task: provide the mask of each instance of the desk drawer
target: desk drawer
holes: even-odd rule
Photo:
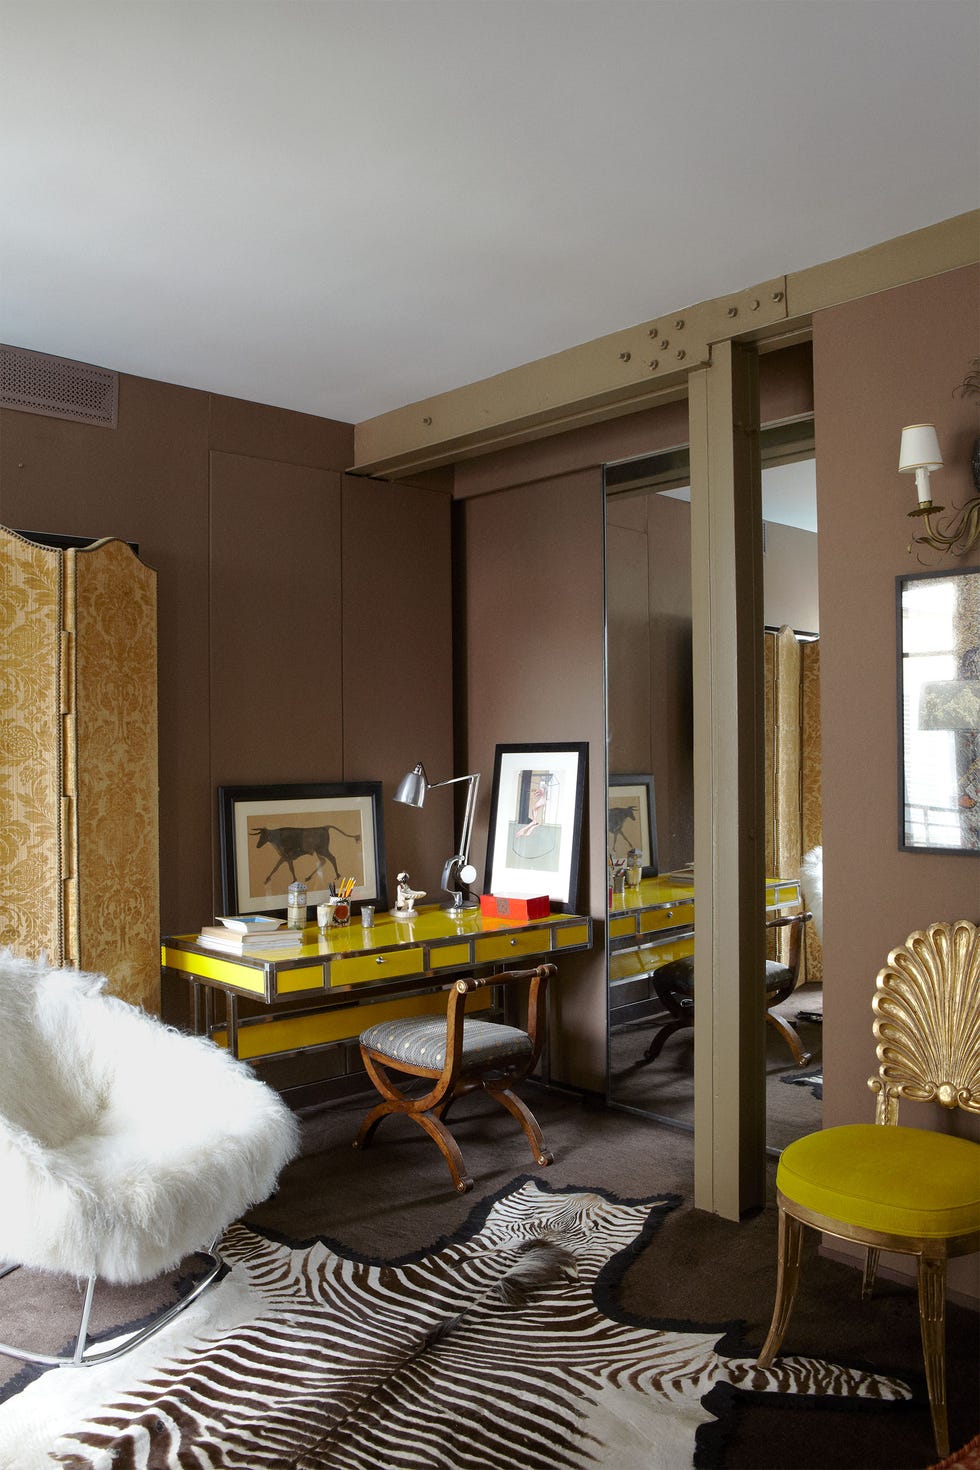
[[[546,954],[551,947],[551,935],[548,929],[515,933],[503,933],[489,937],[479,938],[474,941],[474,959],[476,963],[507,961],[525,956]]]
[[[354,956],[332,961],[330,968],[330,987],[358,983],[383,981],[415,974],[424,974],[424,951],[420,946],[409,949],[387,951],[374,955]]]
[[[661,942],[613,952],[609,959],[609,984],[614,987],[632,980],[650,977],[661,967],[677,959],[691,955],[694,951],[694,935],[686,934]]]
[[[238,1049],[240,1058],[255,1061],[297,1051],[355,1041],[362,1031],[370,1025],[399,1018],[427,1015],[446,1015],[447,995],[445,991],[361,1005],[350,1005],[293,1016],[282,1016],[246,1022],[238,1030]],[[468,997],[467,1014],[490,1009],[494,998],[488,990]],[[212,1040],[220,1047],[227,1048],[227,1030],[218,1026],[212,1033]]]
[[[640,914],[639,929],[641,933],[653,932],[662,929],[692,925],[694,921],[694,899],[680,901],[662,908],[653,909]]]

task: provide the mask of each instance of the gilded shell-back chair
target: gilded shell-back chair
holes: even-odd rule
[[[779,1251],[776,1298],[770,1330],[757,1362],[764,1368],[772,1362],[787,1329],[799,1278],[804,1225],[868,1247],[861,1294],[869,1296],[882,1249],[917,1257],[920,1326],[933,1429],[939,1458],[949,1454],[946,1401],[945,1306],[947,1258],[980,1250],[980,1144],[956,1135],[897,1125],[900,1099],[938,1105],[980,1115],[980,929],[963,919],[913,932],[878,974],[873,1006],[879,1068],[868,1084],[877,1097],[876,1123],[832,1127],[793,1142],[781,1154],[776,1180],[779,1217]]]

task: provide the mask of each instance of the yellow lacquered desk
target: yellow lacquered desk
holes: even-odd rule
[[[416,919],[402,920],[380,913],[368,931],[353,917],[349,928],[332,928],[322,934],[309,924],[294,947],[252,951],[246,956],[227,954],[198,944],[195,935],[169,936],[162,941],[162,966],[185,975],[192,987],[195,1028],[244,1059],[255,1060],[355,1039],[366,1026],[395,1017],[436,1012],[446,1007],[442,992],[458,977],[558,959],[562,953],[589,949],[592,941],[592,923],[589,917],[557,913],[536,921],[514,922],[485,918],[478,912],[457,919],[435,905],[420,908]],[[239,998],[261,1003],[269,1012],[239,1020]],[[216,994],[225,995],[224,1025],[215,1023],[213,1001]],[[474,999],[489,1006],[493,997],[482,991]]]

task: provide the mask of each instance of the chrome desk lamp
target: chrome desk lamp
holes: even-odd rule
[[[469,847],[475,814],[477,793],[480,779],[479,773],[437,782],[429,782],[421,761],[400,782],[394,794],[394,801],[421,809],[429,790],[468,781],[464,815],[457,850],[445,863],[441,878],[441,886],[450,894],[451,902],[445,906],[452,912],[468,911],[478,907],[478,901],[469,894],[469,885],[476,880],[477,870],[469,861]]]

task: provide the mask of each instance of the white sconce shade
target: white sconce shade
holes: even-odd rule
[[[929,472],[943,468],[943,461],[935,427],[927,424],[904,426],[902,433],[899,467],[901,473],[915,473],[917,493],[920,505],[930,504],[931,500],[929,481]]]

